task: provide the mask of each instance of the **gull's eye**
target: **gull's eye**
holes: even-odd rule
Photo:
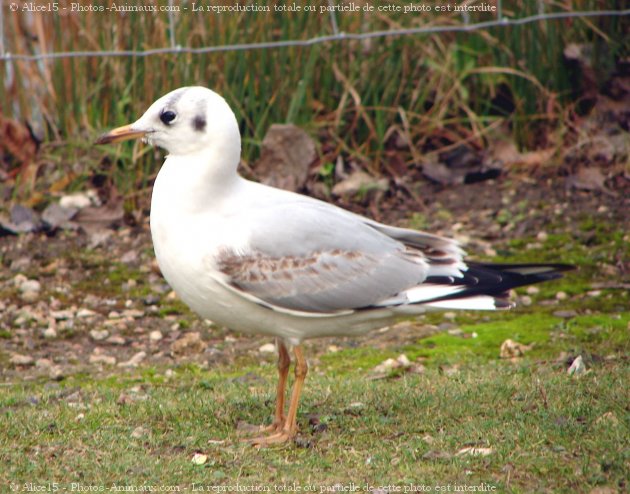
[[[165,125],[169,125],[174,121],[176,117],[176,113],[170,110],[165,110],[167,111],[163,111],[160,115],[160,119]]]

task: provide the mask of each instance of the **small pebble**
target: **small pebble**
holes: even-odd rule
[[[136,287],[137,285],[137,281],[134,279],[130,279],[126,281],[128,282],[123,283],[121,287],[123,291],[128,291],[131,289]]]
[[[17,274],[13,279],[14,286],[19,288],[24,282],[28,281],[28,278],[24,275],[20,273],[21,274]]]
[[[554,317],[567,318],[565,319],[572,318],[576,316],[577,316],[577,312],[573,310],[562,310],[553,312]]]
[[[113,345],[116,345],[121,346],[126,344],[126,340],[122,337],[118,335],[113,335],[106,339],[106,343]]]
[[[559,292],[557,292],[555,296],[557,300],[565,300],[569,297],[568,296],[565,292],[561,291]]]
[[[87,318],[92,317],[97,315],[97,313],[96,312],[86,308],[82,308],[77,311],[76,316],[78,318]]]
[[[122,312],[122,316],[124,317],[136,319],[144,316],[144,311],[135,309],[127,309]]]
[[[130,250],[121,256],[120,261],[125,264],[130,264],[135,263],[138,259],[138,252],[135,250]]]
[[[147,356],[146,352],[142,351],[140,351],[133,355],[128,361],[124,362],[121,362],[117,365],[120,367],[135,367],[139,365],[142,360]]]
[[[538,287],[534,286],[528,286],[526,290],[529,295],[539,294],[540,290]]]
[[[456,329],[449,329],[448,332],[449,335],[457,337],[462,337],[464,336],[464,332],[460,329],[458,328],[454,328]]]
[[[580,375],[586,372],[586,367],[583,361],[583,359],[581,355],[580,355],[574,359],[571,365],[567,371],[569,375]]]
[[[158,304],[160,300],[160,297],[154,294],[149,294],[151,295],[147,295],[143,300],[143,303],[147,306],[153,306]]]
[[[192,458],[191,460],[193,464],[198,465],[202,465],[206,463],[208,458],[208,456],[204,454],[199,453],[195,453]]]
[[[107,355],[101,352],[100,349],[96,348],[89,358],[89,364],[99,364],[112,365],[112,366],[116,364],[116,358],[112,356]]]
[[[21,292],[20,297],[24,302],[28,303],[32,303],[36,302],[39,298],[39,291],[25,291]]]
[[[106,339],[109,335],[109,331],[102,329],[104,330],[98,330],[94,329],[96,330],[91,330],[89,333],[91,338],[96,341],[101,341]]]
[[[138,439],[148,434],[148,430],[142,426],[138,426],[132,431],[131,436],[133,438]]]
[[[163,337],[162,333],[158,330],[154,330],[149,333],[149,338],[150,340],[155,342],[159,341],[163,339]]]
[[[72,310],[59,310],[57,311],[51,311],[50,314],[55,320],[66,320],[71,319],[75,316]]]
[[[81,192],[67,195],[61,197],[59,201],[59,205],[64,208],[69,208],[82,209],[91,205],[91,201],[89,196],[85,193]]]
[[[45,358],[40,358],[35,361],[35,367],[40,368],[48,368],[52,366],[53,364],[52,360]]]
[[[276,349],[276,345],[272,343],[268,343],[263,345],[259,348],[259,353],[275,353]]]
[[[57,337],[57,332],[55,328],[51,326],[51,327],[46,328],[42,333],[43,337],[47,339],[53,339]]]
[[[12,261],[9,268],[13,272],[24,271],[30,267],[32,262],[31,258],[27,257],[22,257]],[[23,276],[22,274],[18,276]]]
[[[55,366],[50,367],[48,374],[49,378],[52,380],[62,380],[64,377],[64,373],[61,367],[57,365],[53,365]]]
[[[41,291],[41,285],[39,281],[35,280],[30,280],[28,279],[24,281],[19,285],[19,290],[22,292],[37,292]]]
[[[15,353],[10,357],[9,362],[10,363],[14,365],[19,366],[33,365],[34,361],[33,357],[27,355],[23,355]]]

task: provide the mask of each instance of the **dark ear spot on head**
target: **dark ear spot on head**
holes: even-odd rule
[[[205,117],[200,115],[197,115],[193,120],[193,127],[196,131],[200,132],[204,131],[205,128],[207,123]]]

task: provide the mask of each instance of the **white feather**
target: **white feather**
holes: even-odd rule
[[[497,309],[494,297],[485,295],[479,295],[466,298],[437,301],[426,304],[427,307],[442,309],[480,310],[495,310]]]

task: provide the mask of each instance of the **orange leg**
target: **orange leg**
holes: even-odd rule
[[[288,413],[282,426],[277,428],[275,433],[251,440],[252,444],[256,446],[263,446],[286,442],[292,439],[297,434],[297,413],[300,397],[308,370],[308,366],[300,346],[294,346],[294,354],[296,359],[295,370],[295,381],[293,387]],[[277,406],[276,413],[280,407]]]
[[[287,381],[291,360],[287,349],[284,343],[279,339],[277,340],[278,354],[278,361],[277,365],[279,377],[277,387],[276,406],[274,419],[271,425],[260,428],[264,432],[279,432],[282,428],[285,422],[284,408],[285,406],[285,393]]]

